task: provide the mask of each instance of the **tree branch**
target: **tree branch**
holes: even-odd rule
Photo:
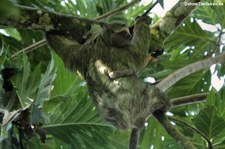
[[[156,86],[163,91],[165,91],[170,87],[180,80],[189,75],[195,72],[203,69],[208,68],[213,64],[217,63],[221,63],[225,62],[225,52],[222,53],[214,57],[209,58],[205,60],[202,60],[186,66],[176,71],[164,79],[158,84]]]
[[[38,9],[19,5],[15,5],[15,9],[18,8],[20,12],[20,14],[16,16],[7,16],[4,20],[0,20],[1,25],[9,26],[19,28],[27,28],[35,30],[48,31],[54,30],[61,31],[66,31],[71,33],[71,34],[75,33],[80,35],[84,35],[90,28],[90,24],[98,24],[102,25],[107,23],[99,21],[87,19],[71,15],[58,13],[46,10]],[[183,2],[198,2],[201,0],[182,0],[175,5],[168,13],[155,24],[152,27],[151,31],[153,35],[154,35],[163,42],[179,25],[197,6],[181,6],[180,3]],[[108,13],[107,13],[100,17],[95,18],[100,19],[115,13],[118,11],[125,9],[134,4],[140,0],[135,0],[125,5]]]
[[[46,10],[28,7],[27,6],[15,5],[15,9],[19,9],[19,14],[15,16],[8,16],[1,20],[0,19],[0,24],[2,25],[9,26],[17,28],[24,28],[45,31],[43,32],[54,30],[58,31],[62,31],[79,34],[79,35],[83,35],[91,28],[91,24],[97,24],[102,25],[107,23],[99,21],[83,18],[66,14],[63,14]]]
[[[160,39],[160,41],[164,41],[171,33],[175,31],[178,26],[182,23],[187,16],[189,16],[194,9],[198,7],[193,5],[192,6],[188,6],[182,5],[185,2],[197,3],[201,1],[202,0],[180,0],[173,8],[166,13],[166,15],[156,22],[151,28],[151,32],[155,35],[157,35],[158,39]]]
[[[0,24],[3,25],[18,28],[24,28],[36,30],[40,30],[45,32],[48,31],[56,31],[71,35],[78,37],[83,37],[90,29],[92,24],[98,24],[102,25],[107,23],[95,20],[92,20],[79,17],[66,14],[63,14],[50,11],[23,6],[15,5],[15,9],[18,9],[20,13],[15,16],[8,16],[1,20],[0,19]],[[152,26],[151,33],[152,34],[151,43],[152,43],[150,48],[153,50],[157,50],[161,48],[165,39],[176,29],[179,25],[197,6],[181,6],[180,3],[183,2],[198,2],[201,0],[181,0],[162,18],[158,22]],[[104,15],[105,16],[98,17],[97,19],[111,15],[134,4],[139,0],[135,0],[130,3]]]
[[[182,97],[178,97],[178,98],[171,99],[171,108],[173,108],[185,105],[196,103],[205,101],[206,97],[207,97],[208,93],[199,93],[201,94],[196,94]]]
[[[137,149],[139,138],[140,133],[140,129],[136,128],[133,128],[130,136],[130,140],[129,143],[130,141],[129,148],[130,149]]]
[[[213,149],[212,144],[208,137],[206,136],[205,135],[205,134],[200,131],[199,130],[184,122],[179,120],[172,117],[168,117],[169,119],[170,120],[176,122],[174,123],[178,123],[191,130],[195,132],[205,139],[207,141],[208,145],[208,149]]]
[[[202,1],[200,0],[179,0],[176,5],[169,10],[165,15],[165,16],[159,19],[156,23],[151,26],[151,40],[150,38],[151,44],[150,49],[154,51],[158,50],[163,48],[164,42],[170,35],[170,34],[174,32],[178,27],[192,12],[194,10],[198,7],[196,6],[186,6],[181,4],[184,4],[185,2],[189,3],[188,2],[196,3]]]

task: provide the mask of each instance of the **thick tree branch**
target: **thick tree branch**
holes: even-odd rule
[[[165,91],[170,87],[183,78],[195,72],[203,69],[208,68],[213,64],[217,63],[221,63],[225,62],[225,52],[222,53],[214,57],[208,58],[209,59],[199,61],[184,67],[176,71],[164,79],[158,84],[156,86],[163,91]]]
[[[84,35],[90,28],[90,24],[105,24],[104,22],[93,20],[87,19],[66,14],[63,14],[39,9],[16,5],[14,9],[18,8],[20,12],[20,15],[8,17],[3,20],[0,20],[0,24],[3,25],[19,28],[27,28],[35,30],[49,31],[53,30],[62,31],[66,31],[71,33],[79,33],[79,35]],[[184,2],[198,2],[201,0],[182,0],[177,3],[166,15],[155,24],[153,25],[151,30],[153,35],[157,36],[158,40],[163,42],[179,25],[197,6],[182,6],[181,3]],[[121,7],[111,12],[104,15],[96,19],[101,19],[101,18],[112,14],[118,11],[126,8],[138,2],[140,0],[135,0],[126,5]]]
[[[141,0],[134,0],[129,3],[113,10],[102,15],[95,18],[96,20],[100,20],[112,15],[117,13],[130,7],[135,4],[139,2]],[[20,54],[23,53],[30,52],[46,44],[46,40],[44,39],[42,40],[37,42],[17,52],[10,57],[14,58]],[[31,9],[27,7],[27,8],[23,6],[18,6],[21,8],[29,9]]]
[[[63,14],[50,11],[33,8],[17,5],[14,8],[19,10],[19,14],[15,16],[8,16],[0,21],[1,26],[2,25],[19,28],[26,28],[36,30],[40,30],[45,32],[48,31],[57,31],[63,33],[64,35],[67,34],[75,36],[80,39],[82,37],[90,30],[92,24],[99,24],[101,25],[106,23],[99,21],[87,19],[66,14]],[[169,12],[155,24],[152,26],[151,33],[152,34],[151,43],[152,43],[150,48],[153,50],[161,49],[164,41],[179,25],[197,6],[182,6],[181,3],[184,2],[198,2],[201,0],[182,0],[177,3]],[[96,19],[101,19],[101,18],[112,14],[118,11],[126,8],[135,3],[139,0],[135,0],[127,5],[123,6],[109,13]]]
[[[83,35],[91,28],[91,24],[98,24],[102,25],[107,23],[104,22],[87,19],[79,17],[66,14],[63,14],[46,10],[45,10],[18,5],[15,5],[15,9],[19,9],[19,14],[15,16],[9,16],[1,20],[0,19],[0,24],[2,25],[19,28],[24,28],[44,31],[44,32],[53,30],[58,31],[63,31],[67,33],[67,32],[71,34],[75,33],[82,36]]]
[[[182,97],[178,97],[178,98],[171,99],[171,108],[175,108],[176,107],[190,104],[197,103],[205,101],[206,97],[207,97],[208,93],[199,93],[201,94],[196,94]]]

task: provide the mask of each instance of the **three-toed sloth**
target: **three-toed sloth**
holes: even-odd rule
[[[147,117],[148,117],[154,112],[158,110],[164,112],[168,110],[170,104],[167,98],[159,89],[144,82],[136,75],[138,71],[145,67],[146,63],[146,59],[150,45],[150,31],[149,24],[151,23],[151,19],[147,16],[139,17],[135,20],[132,36],[129,31],[129,28],[122,24],[111,24],[103,25],[100,33],[96,36],[90,37],[86,42],[79,44],[75,39],[69,38],[65,35],[50,32],[46,34],[46,38],[51,48],[55,50],[58,55],[62,58],[67,68],[73,71],[78,71],[84,78],[86,80],[89,93],[95,104],[95,105],[106,121],[121,129],[132,128],[142,128]]]

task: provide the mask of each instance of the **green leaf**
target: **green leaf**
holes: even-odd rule
[[[208,51],[210,52],[213,47],[214,49],[214,42],[215,38],[213,33],[203,30],[195,20],[191,21],[192,20],[188,19],[171,35],[165,42],[165,47],[169,49],[170,50],[177,49],[177,47],[181,47],[182,49],[180,50],[182,50],[188,46],[190,47],[190,48],[182,52],[188,52],[194,56],[196,56],[196,53],[199,53],[198,56],[201,54],[203,55],[203,51]]]
[[[11,4],[11,1],[7,0],[1,0],[0,3],[0,19],[4,19],[3,18],[7,17],[11,16],[9,17],[15,16],[13,17],[18,17],[19,13],[19,10]]]
[[[199,114],[193,119],[193,123],[196,127],[199,130],[207,136],[210,140],[215,141],[216,141],[215,138],[216,137],[224,130],[225,126],[225,120],[223,118],[219,117],[217,113],[216,112],[215,108],[211,106],[207,106],[202,110],[201,110]]]
[[[16,30],[18,29],[7,28],[9,29],[4,29],[6,33],[10,35],[12,37],[18,40],[19,42],[21,39],[21,37],[18,31]]]
[[[32,73],[31,71],[30,64],[26,55],[23,56],[22,67],[21,72],[16,75],[16,76],[13,80],[14,85],[17,90],[16,90],[20,103],[22,107],[25,107],[26,104],[28,104],[32,103],[36,96],[36,92],[39,86],[39,83],[41,75],[41,69],[40,65],[36,66],[36,67]],[[20,62],[16,63],[19,65],[22,63]],[[19,66],[18,67],[19,69]]]
[[[162,148],[161,139],[163,129],[155,119],[151,118],[150,118],[147,123],[148,123],[148,126],[143,129],[140,137],[140,148],[150,148],[152,144],[153,146],[154,144],[154,147],[158,148]]]
[[[2,42],[2,47],[5,47],[6,48],[4,52],[8,52],[7,53],[11,51],[12,53],[12,51],[15,52],[17,50],[22,48],[22,43],[14,38],[5,36],[6,35],[0,35]],[[6,49],[9,48],[8,50]]]
[[[45,103],[43,110],[49,114],[50,118],[50,123],[46,123],[44,126],[48,133],[56,137],[63,142],[67,144],[71,144],[73,147],[82,148],[113,148],[113,146],[123,148],[127,145],[127,141],[122,143],[121,140],[117,142],[113,135],[112,136],[113,131],[112,127],[104,123],[99,115],[99,114],[88,95],[87,87],[77,74],[69,72],[64,66],[62,60],[53,52],[55,66],[57,70],[57,76],[54,82],[54,87],[51,94],[52,98]],[[117,136],[121,136],[118,132],[117,131]],[[123,136],[128,133],[122,134],[122,135]]]
[[[40,82],[38,89],[37,96],[35,102],[35,104],[39,106],[39,108],[43,107],[45,101],[49,100],[50,96],[50,92],[51,92],[53,86],[52,84],[56,76],[56,69],[54,68],[54,64],[53,59],[52,59],[44,75],[41,75]]]
[[[197,7],[199,8],[195,11],[198,13],[193,14],[194,16],[202,20],[206,23],[211,24],[215,24],[217,23],[216,20],[217,17],[215,17],[216,13],[211,7]]]
[[[32,123],[36,124],[43,123],[49,119],[47,115],[40,110],[42,108],[43,108],[44,103],[50,99],[50,93],[52,89],[52,82],[54,81],[56,74],[56,69],[54,68],[54,64],[53,59],[52,59],[44,75],[41,75],[39,86],[37,92],[37,94],[32,105],[32,110],[31,115],[32,119]]]
[[[214,2],[218,4],[223,4],[223,5],[208,7],[198,7],[198,8],[194,14],[193,16],[199,19],[204,20],[202,21],[208,24],[217,25],[215,24],[220,24],[223,29],[225,26],[225,19],[224,21],[225,13],[225,7],[224,2]]]
[[[171,136],[169,136],[165,130],[154,118],[150,118],[147,122],[148,125],[142,130],[140,138],[140,149],[144,149],[151,148],[151,146],[154,146],[154,148],[161,149],[172,149],[177,148],[175,149],[180,149],[180,147]]]
[[[80,77],[75,73],[77,72],[71,72],[67,69],[66,69],[62,60],[62,59],[53,52],[52,51],[52,55],[54,60],[55,66],[57,70],[57,75],[53,83],[54,88],[51,93],[51,98],[54,98],[60,96],[66,96],[66,94],[68,94],[75,84],[79,82],[80,84],[81,80]]]
[[[102,148],[108,148],[107,143],[109,138],[104,136],[103,134],[107,134],[108,137],[112,132],[112,127],[103,123],[91,100],[87,98],[87,88],[80,86],[75,86],[72,91],[65,100],[61,100],[61,102],[56,105],[53,109],[49,109],[48,114],[49,112],[51,122],[43,127],[47,130],[48,134],[49,133],[66,143],[78,148],[97,148],[102,146]],[[46,103],[46,107],[48,107],[48,103]]]
[[[207,98],[207,105],[216,107],[215,110],[217,114],[218,115],[222,117],[224,117],[225,115],[225,107],[224,109],[225,105],[225,86],[221,88],[219,92],[213,89],[209,92],[209,94]]]
[[[193,94],[205,92],[208,92],[210,85],[210,79],[211,75],[209,70],[207,71],[199,71],[188,76],[179,81],[168,90],[167,93],[170,98],[179,97]]]
[[[134,6],[129,8],[127,12],[126,17],[129,23],[129,24],[133,24],[135,19],[137,16],[141,16],[144,12],[146,10],[153,4],[151,3],[149,3],[149,4],[145,6],[141,5],[143,6],[135,5]]]

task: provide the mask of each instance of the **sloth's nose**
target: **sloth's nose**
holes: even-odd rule
[[[125,37],[129,38],[130,39],[131,38],[131,34],[127,32],[125,35]]]

